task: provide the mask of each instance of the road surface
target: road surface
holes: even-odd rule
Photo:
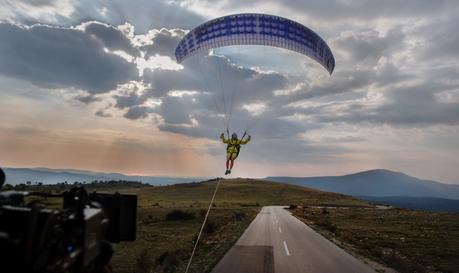
[[[262,209],[237,242],[226,254],[213,270],[212,273],[327,273],[339,272],[341,273],[376,272],[361,261],[355,258],[320,235],[281,207],[276,206],[262,207]]]

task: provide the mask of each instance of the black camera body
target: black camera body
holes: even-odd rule
[[[106,194],[94,193],[88,194],[84,187],[79,186],[71,189],[60,195],[55,195],[39,192],[32,193],[11,191],[7,192],[0,192],[0,271],[5,273],[14,272],[95,272],[107,272],[107,267],[113,253],[111,243],[136,240],[136,222],[137,196],[133,194]],[[63,209],[50,209],[36,202],[26,204],[25,196],[63,197]]]

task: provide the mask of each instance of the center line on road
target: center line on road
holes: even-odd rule
[[[282,231],[280,227],[278,227],[279,232],[282,233]]]
[[[290,256],[290,253],[288,249],[287,244],[284,240],[283,242],[284,248],[287,256]]]

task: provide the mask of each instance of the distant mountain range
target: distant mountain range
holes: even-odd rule
[[[383,203],[406,208],[439,211],[459,211],[459,185],[447,184],[417,178],[398,172],[381,169],[377,169],[341,176],[307,177],[267,177],[266,180],[303,186],[330,192],[339,193],[354,196],[371,201]]]
[[[305,177],[267,177],[266,180],[303,186],[321,190],[349,195],[370,201],[404,208],[437,211],[459,212],[459,185],[446,184],[433,181],[420,179],[398,172],[381,169],[377,169],[341,176]],[[68,169],[28,168],[4,168],[6,176],[6,183],[14,185],[29,182],[33,183],[54,184],[67,181],[69,183],[78,182],[105,181],[114,180],[133,181],[157,185],[166,185],[202,181],[208,178],[198,178],[142,176],[134,176],[117,173],[107,173]]]
[[[168,185],[172,184],[193,182],[197,181],[201,181],[206,178],[199,178],[167,177],[145,176],[133,176],[116,173],[109,173],[86,171],[82,170],[62,169],[34,168],[3,168],[6,175],[6,179],[5,183],[13,185],[30,182],[33,183],[54,184],[67,181],[69,183],[78,182],[105,181],[114,180],[133,181],[151,184],[154,185]]]

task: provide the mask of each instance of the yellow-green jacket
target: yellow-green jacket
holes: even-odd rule
[[[244,145],[248,143],[250,141],[251,137],[249,135],[248,138],[246,140],[238,139],[233,140],[232,138],[226,139],[225,138],[224,134],[223,132],[220,136],[221,139],[223,143],[228,144],[227,147],[227,153],[230,154],[234,154],[238,155],[240,150],[240,145]]]

